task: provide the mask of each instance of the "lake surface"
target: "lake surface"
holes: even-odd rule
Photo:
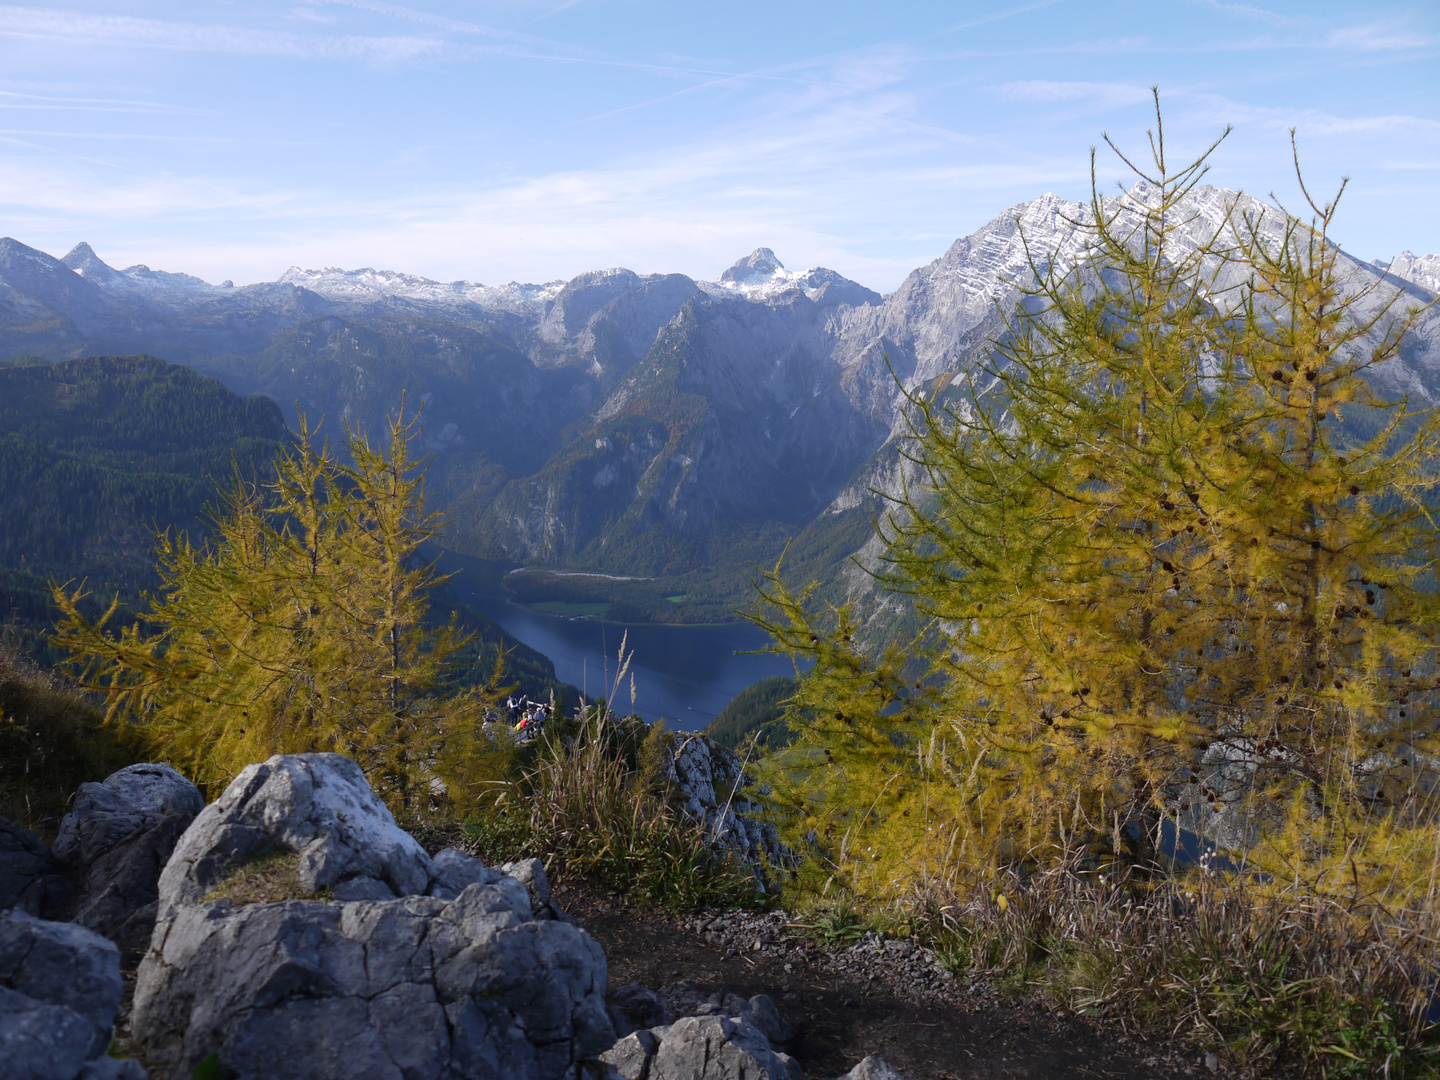
[[[767,646],[770,638],[751,624],[727,624],[715,626],[635,625],[546,614],[513,603],[503,591],[459,573],[450,584],[461,597],[500,624],[516,638],[553,660],[558,678],[583,689],[590,698],[609,696],[615,675],[622,636],[628,633],[626,650],[633,655],[630,670],[634,675],[636,698],[631,710],[628,678],[614,699],[618,710],[637,713],[651,722],[662,717],[676,730],[697,730],[708,724],[737,693],[768,675],[794,676],[794,668],[788,657],[752,653]]]

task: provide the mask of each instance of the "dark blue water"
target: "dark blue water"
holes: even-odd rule
[[[770,675],[794,676],[795,671],[788,658],[767,654],[753,655],[769,643],[769,635],[749,624],[682,626],[655,624],[629,625],[545,614],[514,604],[498,586],[460,571],[450,585],[460,597],[503,626],[513,636],[553,660],[558,678],[583,689],[590,698],[611,696],[623,634],[637,693],[631,706],[629,677],[614,695],[613,704],[624,712],[634,711],[651,721],[664,717],[674,729],[695,730],[707,725],[739,691]],[[458,570],[456,562],[445,569]]]

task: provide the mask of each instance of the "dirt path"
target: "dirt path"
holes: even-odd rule
[[[1005,1005],[989,988],[948,978],[921,952],[899,942],[887,948],[874,940],[834,955],[821,952],[780,916],[716,915],[675,917],[631,908],[583,885],[560,885],[555,897],[606,950],[612,989],[637,980],[654,989],[688,979],[707,992],[723,988],[744,995],[768,993],[801,1034],[790,1050],[812,1076],[840,1076],[867,1053],[882,1055],[909,1080],[1163,1080],[1212,1075],[1193,1054],[1181,1055],[1125,1037],[1120,1031],[1034,1007]]]

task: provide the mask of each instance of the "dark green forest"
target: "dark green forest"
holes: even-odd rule
[[[154,580],[153,534],[168,527],[201,536],[207,506],[214,502],[217,480],[227,481],[234,473],[262,479],[289,434],[278,406],[264,397],[239,398],[216,381],[148,356],[91,358],[0,369],[0,614],[33,637],[50,624],[50,582],[84,579],[98,603],[118,593],[128,608]]]
[[[758,747],[774,750],[790,745],[795,739],[795,733],[783,718],[788,700],[794,695],[799,685],[796,679],[779,676],[770,676],[757,682],[739,693],[705,730],[705,734],[724,746],[735,749],[754,733]]]
[[[272,462],[292,438],[280,408],[266,396],[239,397],[215,379],[150,356],[112,356],[0,366],[0,616],[31,655],[45,662],[57,660],[45,640],[54,620],[51,583],[85,582],[93,612],[120,596],[123,616],[138,609],[142,592],[156,585],[155,533],[175,529],[199,543],[207,536],[209,512],[222,488],[239,476],[264,482],[273,476]],[[566,693],[547,658],[520,643],[442,586],[433,599],[431,618],[446,620],[452,613],[478,636],[474,665],[461,677],[487,677],[498,646],[507,648],[507,676],[533,697]]]

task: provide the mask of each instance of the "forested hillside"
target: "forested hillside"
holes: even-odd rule
[[[209,533],[209,510],[236,475],[267,482],[273,476],[273,460],[292,439],[279,406],[266,396],[239,397],[217,380],[156,358],[143,356],[93,357],[50,364],[39,362],[0,368],[0,586],[0,619],[14,624],[30,653],[52,659],[44,640],[54,621],[51,583],[85,582],[91,612],[100,609],[118,594],[124,611],[135,611],[140,592],[156,584],[155,536],[168,529],[201,542]],[[471,674],[484,678],[497,644],[508,649],[507,671],[532,696],[564,691],[548,658],[521,644],[442,586],[435,596],[432,616],[444,620],[452,611],[486,643]]]
[[[239,398],[217,381],[148,356],[86,358],[54,364],[0,369],[0,552],[0,612],[32,632],[49,625],[51,580],[85,579],[97,599],[120,593],[127,603],[152,582],[154,532],[168,527],[200,535],[207,506],[215,500],[216,486],[237,470],[244,476],[264,477],[288,433],[279,408],[266,397]]]

